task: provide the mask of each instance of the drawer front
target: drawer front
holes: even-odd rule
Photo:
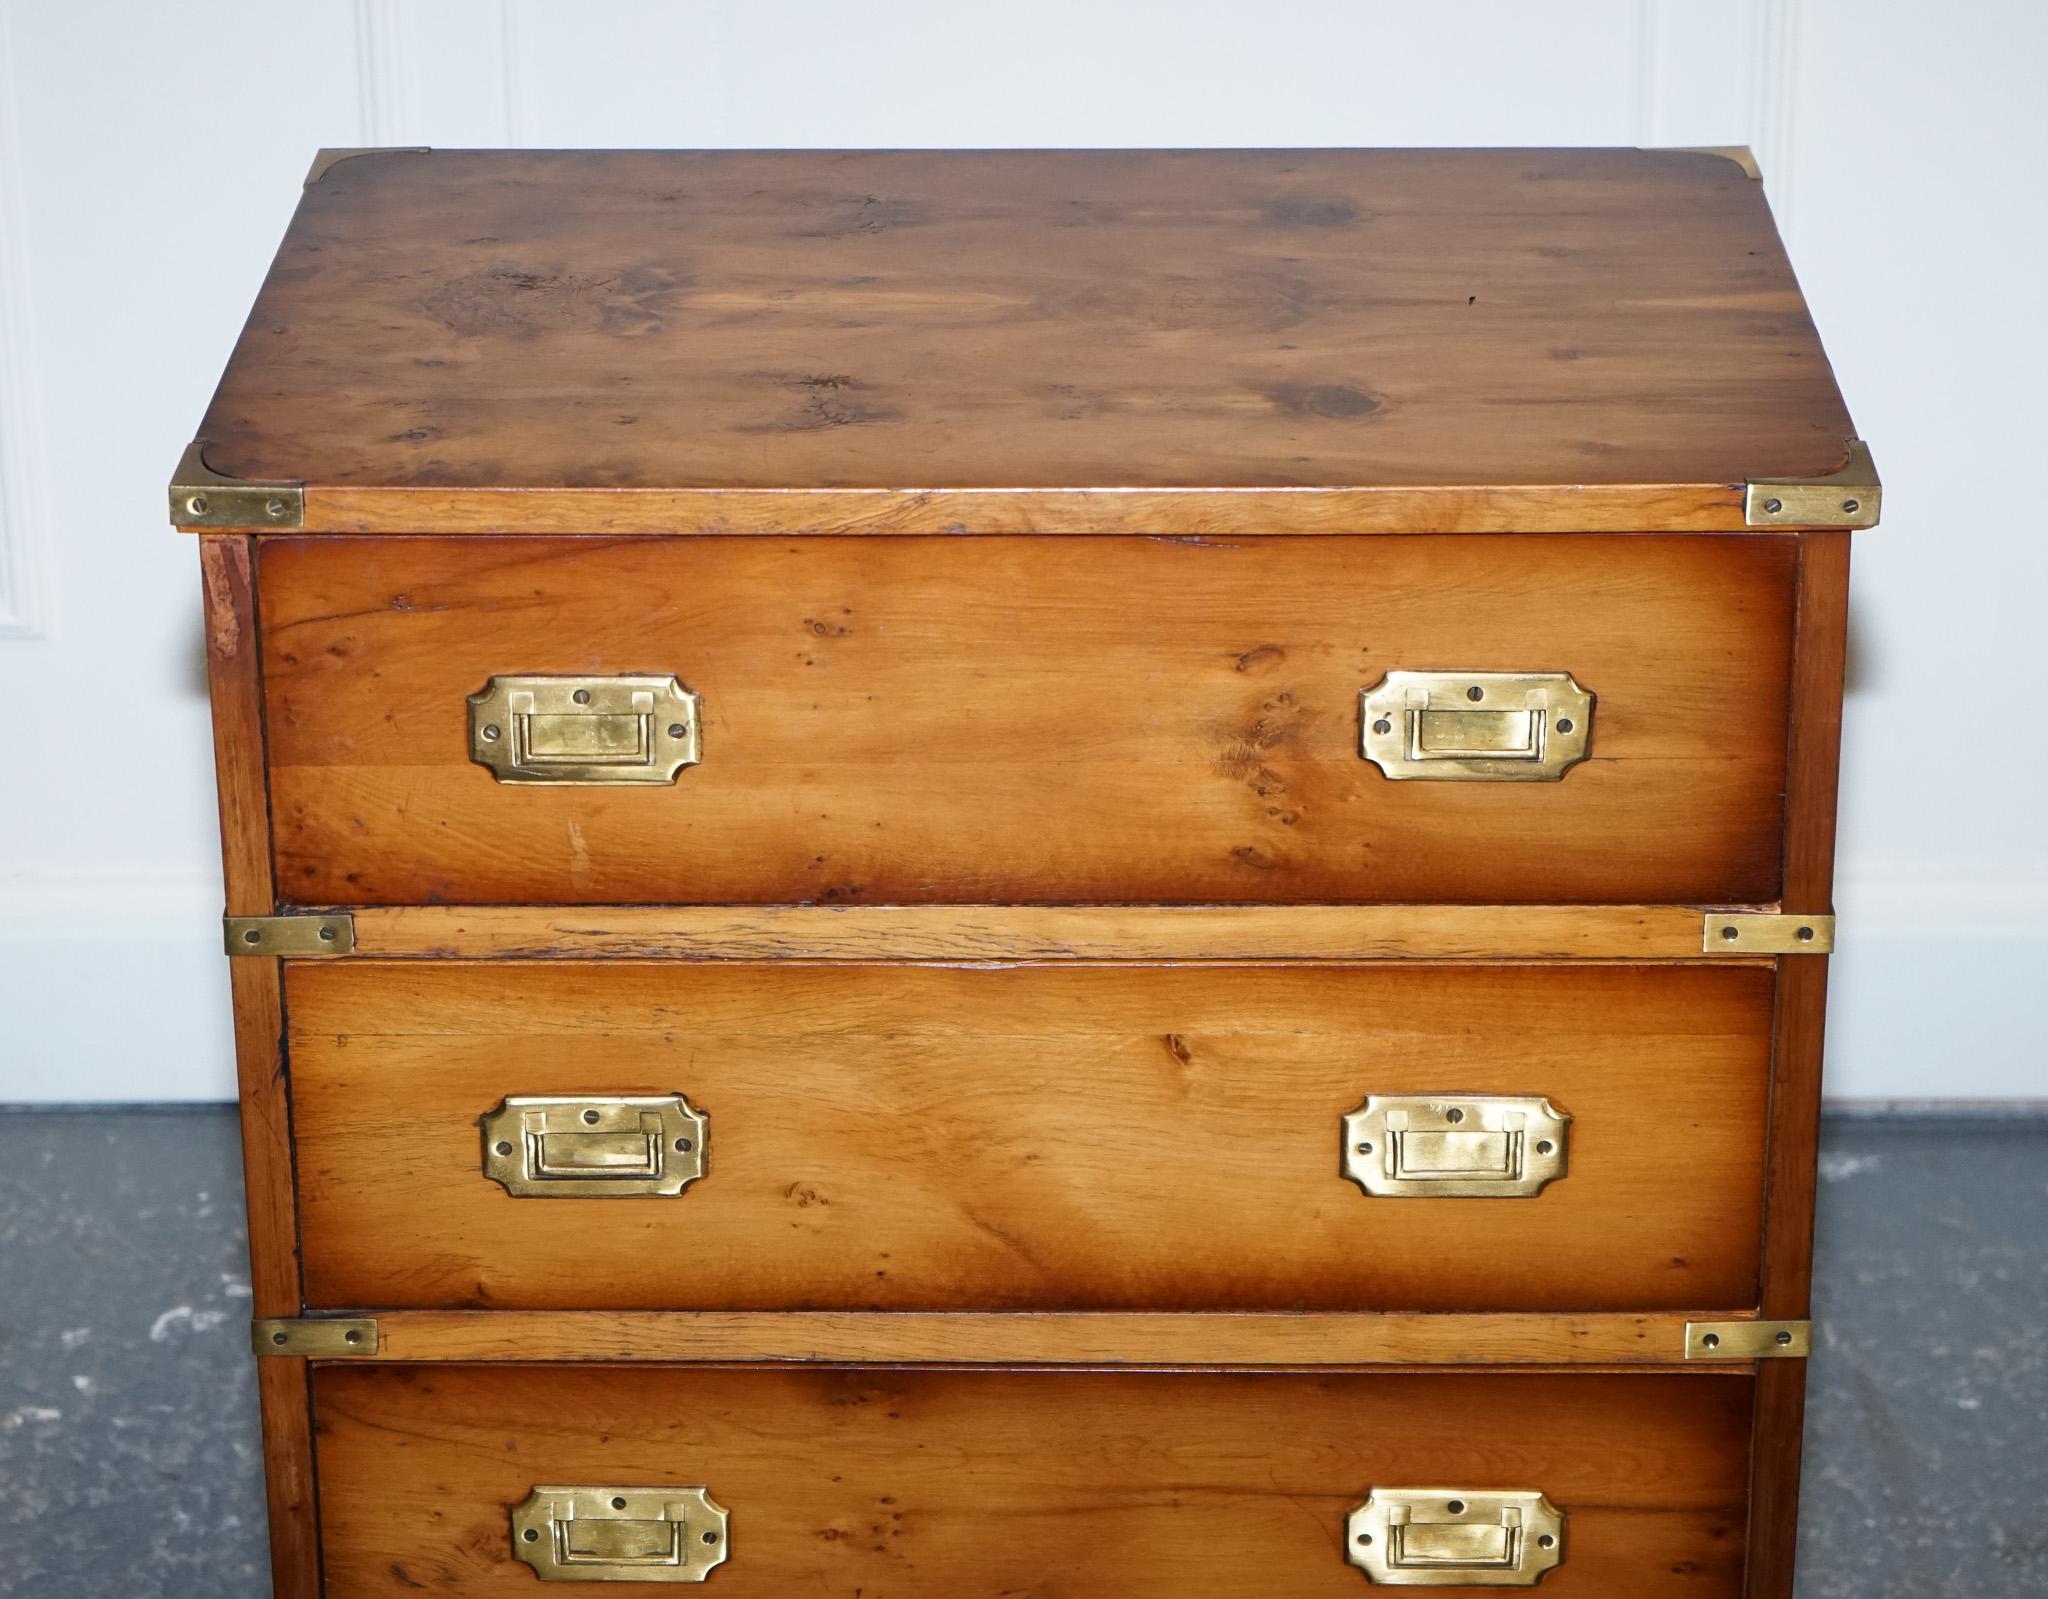
[[[678,903],[1769,902],[1778,897],[1794,576],[1792,541],[1769,537],[1458,537],[1211,540],[1101,538],[289,539],[264,541],[260,599],[279,891],[294,904]],[[1423,701],[1403,673],[1448,674]]]
[[[1738,1310],[1756,1305],[1773,974],[1765,965],[909,966],[599,962],[445,963],[346,961],[289,964],[286,991],[306,1296],[318,1308]]]
[[[653,1564],[668,1541],[657,1507],[670,1506],[692,1555],[723,1554],[708,1578],[729,1599],[817,1594],[949,1598],[1019,1594],[1156,1599],[1256,1593],[1267,1599],[1353,1599],[1367,1584],[1346,1554],[1384,1547],[1357,1545],[1367,1502],[1409,1506],[1409,1556],[1471,1563],[1558,1559],[1541,1581],[1548,1595],[1709,1598],[1740,1593],[1752,1380],[1745,1376],[881,1371],[499,1366],[324,1368],[314,1372],[322,1539],[330,1596],[535,1594],[532,1558],[618,1553]],[[1528,1521],[1515,1551],[1494,1502],[1506,1495],[1542,1495],[1556,1523]],[[602,1526],[610,1496],[584,1496],[581,1525],[558,1532],[573,1487],[629,1490],[625,1529]],[[1451,1498],[1471,1517],[1460,1535],[1430,1527]]]

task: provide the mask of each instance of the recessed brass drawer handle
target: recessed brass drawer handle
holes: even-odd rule
[[[1565,1516],[1538,1491],[1375,1487],[1364,1504],[1352,1512],[1347,1523],[1347,1558],[1377,1585],[1486,1587],[1533,1586],[1563,1559]]]
[[[1536,1196],[1550,1182],[1566,1175],[1570,1119],[1543,1097],[1473,1096],[1442,1097],[1369,1095],[1362,1106],[1344,1116],[1343,1174],[1375,1196],[1519,1198]]]
[[[702,1487],[536,1486],[525,1501],[510,1510],[512,1553],[545,1581],[699,1583],[729,1555],[729,1516]]]
[[[708,1119],[679,1094],[660,1096],[551,1097],[509,1096],[481,1119],[484,1175],[502,1184],[515,1197],[570,1198],[664,1197],[677,1195],[705,1173]]]
[[[468,698],[471,759],[489,768],[500,783],[600,786],[673,784],[682,768],[699,762],[699,698],[672,676],[493,676],[482,691]]]
[[[1361,754],[1392,780],[1556,781],[1588,755],[1594,700],[1568,673],[1448,673],[1392,671],[1361,695]]]

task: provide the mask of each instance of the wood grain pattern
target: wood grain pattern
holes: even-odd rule
[[[267,914],[274,908],[256,598],[253,587],[253,540],[215,534],[199,542],[227,911],[231,914]],[[289,1095],[285,1072],[280,962],[245,958],[231,963],[230,975],[251,1264],[252,1309],[256,1316],[296,1315],[302,1302]],[[264,1445],[273,1583],[285,1599],[314,1599],[320,1582],[309,1394],[305,1362],[276,1359],[259,1372],[258,1389]]]
[[[468,959],[859,960],[935,961],[1102,960],[1146,961],[1631,960],[1698,958],[1702,953],[1702,911],[1671,906],[892,906],[815,906],[365,907],[353,911],[357,954],[371,957]]]
[[[309,1303],[319,1307],[753,1309],[1183,1309],[1650,1310],[1755,1306],[1772,974],[1718,967],[939,968],[346,962],[287,968]],[[481,1174],[478,1119],[508,1095],[676,1092],[709,1116],[709,1174],[676,1199],[518,1200]],[[1340,1173],[1341,1117],[1369,1094],[1542,1094],[1572,1117],[1569,1175],[1530,1200],[1370,1198]]]
[[[1831,906],[1848,614],[1849,537],[1845,534],[1808,534],[1801,537],[1798,619],[1788,777],[1785,889],[1788,903],[1816,910]],[[1787,962],[1775,1012],[1768,1197],[1762,1283],[1764,1315],[1803,1318],[1810,1303],[1828,961]],[[1764,1370],[1757,1390],[1750,1532],[1752,1572],[1746,1599],[1792,1599],[1806,1373],[1803,1364],[1787,1362],[1783,1370]]]
[[[1625,1314],[1287,1312],[1283,1313],[1160,1313],[458,1311],[398,1310],[378,1313],[381,1362],[727,1362],[1074,1366],[1395,1367],[1404,1369],[1465,1367],[1672,1368],[1683,1353],[1686,1316]],[[1748,1373],[1756,1363],[1693,1363],[1675,1368],[1700,1377]]]
[[[1376,1486],[1445,1485],[1540,1488],[1567,1514],[1565,1561],[1543,1581],[1545,1594],[1658,1599],[1733,1599],[1740,1591],[1749,1381],[1666,1376],[989,1372],[376,1366],[322,1368],[316,1373],[329,1591],[340,1599],[430,1591],[530,1595],[534,1574],[511,1557],[507,1513],[537,1483],[703,1484],[731,1512],[731,1557],[710,1578],[729,1599],[789,1599],[789,1595],[1116,1595],[1124,1599],[1255,1593],[1266,1599],[1354,1599],[1364,1580],[1342,1557],[1344,1517]]]
[[[426,532],[482,494],[469,524],[573,532],[631,523],[667,531],[1097,527],[1186,533],[1236,526],[1590,527],[1741,524],[1736,486],[1748,477],[1825,474],[1842,461],[1851,427],[1759,188],[1725,159],[1656,150],[968,152],[435,152],[350,160],[307,191],[200,432],[218,472],[309,482],[315,525]]]
[[[261,547],[279,882],[290,903],[637,903],[1768,902],[1778,895],[1795,541],[1779,539],[1478,538],[1191,543],[1166,540],[274,540]],[[703,698],[703,760],[671,788],[504,787],[469,759],[465,699],[497,672],[674,672]],[[1557,783],[1392,782],[1358,754],[1358,693],[1395,668],[1571,671],[1597,698],[1590,759]]]

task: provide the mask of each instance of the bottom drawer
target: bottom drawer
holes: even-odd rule
[[[1035,1595],[1040,1599],[1316,1599],[1354,1594],[1369,1579],[1360,1561],[1394,1560],[1393,1578],[1440,1588],[1529,1586],[1557,1595],[1739,1595],[1753,1379],[1741,1373],[1354,1373],[395,1365],[317,1367],[313,1382],[328,1599],[373,1595],[534,1593],[534,1560],[584,1580],[709,1578],[728,1599],[969,1599]]]

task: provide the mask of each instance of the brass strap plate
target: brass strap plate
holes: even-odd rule
[[[348,913],[332,913],[224,918],[224,942],[229,956],[264,956],[296,959],[348,955],[354,950],[354,920]]]
[[[1566,1175],[1569,1118],[1542,1096],[1368,1096],[1361,1107],[1343,1117],[1343,1174],[1373,1196],[1425,1198],[1509,1198],[1537,1196],[1547,1184]]]
[[[517,1197],[579,1199],[675,1196],[704,1175],[709,1121],[680,1094],[659,1096],[509,1096],[481,1119],[483,1174]]]
[[[1564,1516],[1540,1491],[1374,1487],[1365,1503],[1350,1514],[1347,1525],[1347,1558],[1374,1584],[1449,1587],[1533,1586],[1564,1557]]]
[[[1807,1358],[1811,1351],[1811,1322],[1806,1320],[1735,1320],[1686,1323],[1685,1360],[1747,1361],[1783,1358]]]
[[[1392,671],[1361,694],[1361,754],[1392,780],[1555,781],[1588,755],[1594,698],[1567,673],[1423,672]]]
[[[374,1356],[379,1348],[378,1324],[373,1318],[273,1318],[256,1320],[252,1327],[252,1347],[257,1355],[308,1358],[342,1358]]]
[[[707,1488],[586,1485],[550,1486],[535,1486],[525,1501],[510,1510],[513,1557],[531,1567],[542,1581],[700,1583],[729,1556],[729,1513],[710,1498]]]
[[[468,699],[471,758],[505,784],[605,786],[673,784],[683,768],[699,761],[699,699],[671,675],[629,675],[602,677],[516,675],[492,677],[484,689]]]
[[[1834,949],[1835,919],[1831,914],[1802,916],[1768,913],[1742,913],[1708,912],[1703,919],[1702,946],[1705,953],[1740,955],[1775,954],[1828,954]]]
[[[1869,528],[1880,519],[1882,487],[1868,446],[1862,440],[1852,440],[1846,464],[1834,474],[1822,478],[1749,480],[1745,490],[1745,523],[1750,526],[1792,526]]]

